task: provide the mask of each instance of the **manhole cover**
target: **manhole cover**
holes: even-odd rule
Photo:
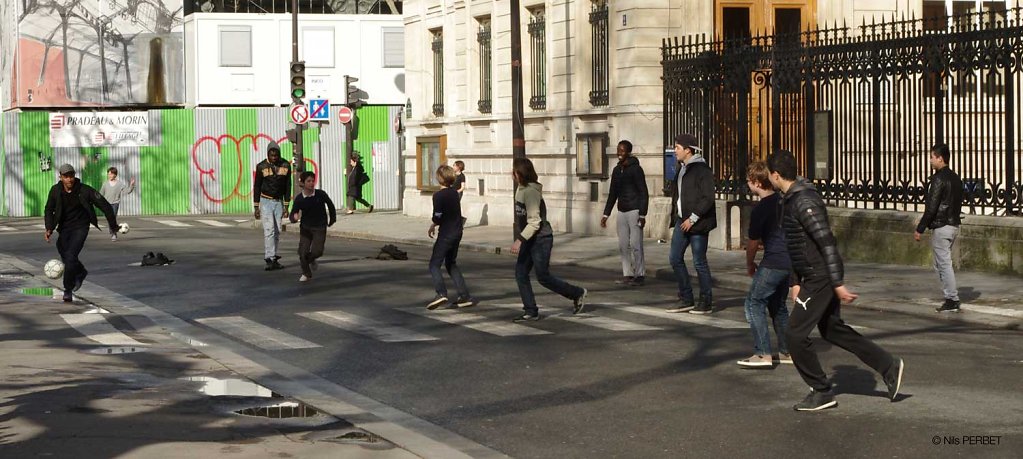
[[[121,346],[117,347],[104,347],[85,350],[84,352],[91,354],[109,355],[118,354],[126,354],[131,353],[146,352],[148,348],[133,346]]]
[[[311,407],[297,402],[286,402],[278,404],[267,406],[249,408],[233,411],[237,414],[248,416],[260,417],[276,419],[293,418],[304,418],[318,416],[319,412]]]

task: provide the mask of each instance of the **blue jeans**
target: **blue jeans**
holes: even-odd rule
[[[674,229],[672,237],[669,259],[678,283],[678,296],[686,302],[693,302],[694,296],[688,271],[683,257],[688,247],[692,245],[693,253],[693,261],[697,272],[701,298],[705,299],[709,303],[712,299],[712,278],[707,260],[708,234],[687,233],[681,230],[681,225],[677,224]]]
[[[789,288],[789,271],[762,267],[758,267],[752,281],[751,287],[745,300],[745,314],[753,335],[755,355],[771,355],[770,336],[768,330],[767,317],[769,313],[773,321],[774,330],[777,337],[779,353],[788,354],[786,339],[786,334],[788,326],[788,310],[786,306],[786,300]]]
[[[538,308],[535,301],[535,296],[531,286],[529,274],[535,267],[536,277],[542,286],[566,298],[574,300],[583,295],[583,288],[568,283],[550,274],[549,266],[553,243],[553,236],[536,236],[531,240],[521,244],[515,270],[515,276],[525,312],[532,315],[538,314]]]
[[[279,200],[269,199],[260,197],[260,208],[261,218],[264,234],[264,259],[270,259],[278,255],[279,242],[283,220],[284,204]]]

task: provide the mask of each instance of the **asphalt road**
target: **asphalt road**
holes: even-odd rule
[[[1020,457],[1023,453],[1023,333],[854,309],[843,311],[846,321],[907,362],[902,396],[894,404],[887,399],[881,378],[846,352],[820,341],[821,362],[835,383],[840,406],[820,413],[796,413],[790,408],[809,391],[790,364],[767,370],[743,370],[734,363],[753,351],[742,308],[743,291],[717,290],[717,312],[707,319],[685,314],[666,317],[658,313],[674,298],[672,284],[653,280],[644,288],[623,289],[613,284],[614,272],[556,266],[553,273],[589,289],[590,309],[584,317],[571,317],[571,302],[535,286],[544,320],[526,325],[510,323],[518,303],[511,256],[463,252],[459,258],[472,292],[483,303],[469,310],[428,312],[424,307],[433,294],[427,269],[428,248],[406,246],[410,261],[371,260],[382,244],[331,238],[313,282],[299,284],[295,233],[284,235],[285,271],[263,272],[261,232],[250,228],[209,226],[192,218],[173,218],[191,227],[175,227],[149,219],[128,218],[133,230],[116,243],[94,230],[83,254],[92,282],[228,337],[236,346],[253,348],[514,457],[911,457]],[[0,222],[14,230],[0,232],[0,251],[38,264],[56,256],[56,248],[43,242],[38,220]],[[162,251],[177,262],[170,267],[132,267],[146,251]],[[267,341],[268,329],[284,332],[283,338]],[[357,225],[357,216],[343,219],[342,224]],[[235,225],[229,217],[206,218]],[[656,267],[665,261],[648,259],[648,266]]]

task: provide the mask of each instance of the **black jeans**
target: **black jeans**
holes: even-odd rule
[[[323,255],[327,230],[327,226],[321,227],[314,227],[300,226],[300,238],[298,250],[299,257],[302,273],[308,277],[312,277],[312,273],[310,264]]]
[[[848,326],[840,317],[840,302],[829,279],[825,278],[806,279],[800,286],[800,290],[789,317],[787,336],[788,348],[797,369],[804,381],[815,390],[824,391],[831,387],[817,357],[813,341],[809,336],[815,326],[823,339],[857,356],[860,360],[879,373],[884,375],[894,363],[892,355]]]
[[[83,249],[85,242],[90,231],[90,226],[75,228],[64,228],[59,231],[59,235],[57,239],[56,246],[65,267],[63,275],[63,287],[66,292],[71,291],[74,286],[76,279],[86,271],[84,266],[79,259],[79,255]]]
[[[460,298],[468,298],[470,295],[463,276],[457,264],[457,258],[459,246],[463,233],[459,231],[452,234],[439,234],[434,244],[431,258],[429,262],[429,268],[435,290],[439,295],[447,297],[448,292],[442,276],[441,265],[444,265],[454,284]]]
[[[550,274],[549,266],[553,243],[553,236],[536,236],[531,240],[521,244],[516,264],[515,277],[523,304],[523,308],[527,314],[535,315],[539,312],[535,301],[535,297],[530,280],[529,274],[535,267],[536,277],[542,286],[566,298],[574,300],[582,296],[583,292],[582,288],[568,283]]]
[[[347,195],[347,210],[355,210],[356,206],[356,203],[360,203],[365,207],[371,207],[371,204],[362,198],[361,195],[357,196],[353,195]]]

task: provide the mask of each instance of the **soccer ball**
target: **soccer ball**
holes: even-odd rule
[[[55,279],[59,278],[63,273],[65,267],[61,260],[55,259],[50,259],[44,266],[44,273],[48,278]]]
[[[126,223],[120,223],[118,232],[122,234],[126,234],[129,232],[130,228],[128,224]]]

